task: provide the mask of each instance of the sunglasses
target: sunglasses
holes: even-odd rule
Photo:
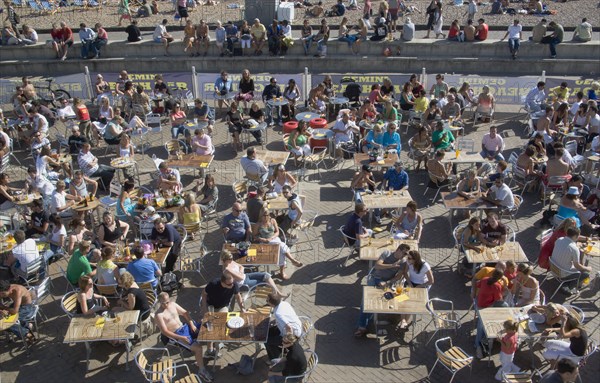
[[[243,210],[236,209],[232,209],[233,212],[242,212]]]

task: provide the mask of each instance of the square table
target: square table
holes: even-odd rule
[[[596,241],[591,241],[584,243],[579,244],[580,251],[584,254],[591,257],[600,257],[600,240],[594,240]],[[588,246],[590,246],[589,249],[590,249],[588,252]]]
[[[164,265],[167,257],[172,247],[162,247],[151,253],[145,257],[155,261],[159,267],[165,266]],[[129,260],[126,260],[123,255],[119,252],[115,252],[114,258],[114,262],[118,264],[126,267],[135,257],[131,251],[131,256]],[[129,247],[133,249],[133,244],[130,244]]]
[[[200,155],[193,153],[183,155],[179,158],[172,156],[167,160],[167,164],[169,167],[180,168],[205,169],[209,168],[214,158],[214,155]]]
[[[528,259],[521,246],[518,242],[507,242],[502,245],[494,247],[489,247],[485,246],[482,253],[478,253],[471,249],[466,249],[466,256],[469,263],[495,263],[499,261],[505,261],[511,260],[517,263],[528,262]]]
[[[377,314],[394,314],[398,315],[402,314],[413,315],[429,315],[426,305],[429,299],[427,288],[405,288],[403,293],[390,300],[385,299],[383,295],[386,290],[378,288],[374,286],[363,286],[363,313],[374,313],[374,321],[377,334]],[[414,324],[413,327],[413,339],[414,337]]]
[[[126,351],[126,370],[129,371],[129,356],[131,344],[127,341],[134,338],[136,327],[140,314],[140,310],[128,310],[115,313],[115,318],[106,318],[101,316],[87,317],[73,317],[70,322],[63,343],[85,343],[86,349],[86,371],[89,371],[89,361],[91,350],[91,342],[106,341],[125,341]]]
[[[239,258],[239,251],[234,244],[228,243],[224,243],[222,249],[231,252],[236,262],[243,266],[262,266],[271,267],[269,266],[277,267],[279,264],[280,244],[267,244],[263,243],[259,244],[251,244],[248,250],[248,256]],[[257,255],[251,255],[254,250]],[[222,264],[220,260],[218,264]]]
[[[366,207],[370,209],[381,208],[379,209],[388,208],[400,208],[405,207],[407,203],[413,200],[408,190],[403,190],[401,191],[387,191],[371,193],[366,193],[368,192],[361,193],[361,198]]]
[[[267,207],[267,208],[273,211],[277,211],[288,210],[289,208],[288,200],[280,193],[276,196],[278,197],[270,198],[266,197]],[[303,195],[299,195],[300,201],[301,201],[301,205],[304,206],[304,202],[306,197]]]
[[[369,153],[354,153],[354,163],[357,168],[359,168],[363,165],[368,165],[375,168],[382,167],[392,167],[399,158],[397,153],[391,153],[387,154],[379,161],[369,161]]]
[[[460,195],[456,192],[441,192],[442,200],[446,209],[453,210],[482,210],[497,209],[497,206],[493,204],[482,199],[482,192],[469,193],[474,196],[471,198],[466,198]]]
[[[381,254],[386,250],[393,252],[401,244],[406,244],[410,246],[411,250],[415,250],[418,251],[418,241],[413,239],[408,239],[402,240],[390,238],[370,238],[360,241],[361,245],[359,251],[359,259],[369,261],[369,268],[373,267],[373,262],[378,260]]]
[[[256,159],[261,160],[267,167],[279,164],[284,164],[289,160],[290,153],[286,151],[275,151],[260,149],[255,150],[256,155]]]
[[[215,369],[219,351],[218,343],[254,343],[256,347],[256,356],[260,350],[260,344],[267,342],[270,323],[270,315],[254,312],[248,312],[244,313],[236,312],[216,312],[211,314],[207,312],[202,319],[202,325],[197,340],[201,342],[213,342],[217,344],[216,349],[216,356],[213,362],[213,370]],[[240,315],[244,320],[244,325],[237,329],[230,329],[227,325],[227,320]],[[209,320],[212,324],[212,331],[209,331],[206,324]]]
[[[448,163],[459,164],[473,164],[479,162],[486,162],[486,160],[481,156],[479,152],[467,152],[461,151],[458,157],[456,155],[456,151],[450,151],[445,153],[444,159],[441,162],[444,164]]]

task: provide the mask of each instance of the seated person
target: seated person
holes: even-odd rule
[[[123,298],[119,299],[118,303],[118,307],[113,308],[112,312],[124,310],[139,310],[141,314],[141,321],[146,321],[150,318],[151,310],[145,291],[139,288],[139,287],[134,280],[133,276],[127,271],[123,271],[118,280],[119,287],[123,288]]]
[[[483,200],[491,203],[499,207],[509,209],[515,207],[514,196],[509,186],[505,184],[504,180],[504,176],[500,176],[495,179],[494,184],[490,188],[485,195],[481,197]]]
[[[361,203],[357,203],[355,206],[354,212],[348,219],[344,227],[343,232],[347,237],[350,246],[360,246],[360,240],[364,238],[370,238],[372,235],[372,230],[364,228],[362,224],[362,218],[369,212],[365,205]]]
[[[266,182],[269,172],[262,160],[256,158],[256,149],[253,147],[249,147],[247,150],[247,156],[240,158],[240,163],[244,171],[247,178],[253,181],[259,181],[262,183]]]
[[[179,170],[172,168],[168,167],[167,162],[163,160],[158,167],[159,171],[158,188],[165,191],[172,190],[176,193],[182,188],[180,174]]]
[[[82,275],[78,281],[79,290],[77,293],[77,297],[75,314],[91,317],[101,314],[109,310],[110,305],[107,298],[94,292],[94,284],[91,276],[87,275]],[[104,306],[96,305],[96,301],[101,301],[103,302]]]
[[[204,181],[204,185],[201,180],[198,180],[196,186],[197,194],[199,199],[198,203],[203,214],[211,210],[215,209],[218,198],[219,191],[212,174],[206,174]]]
[[[8,316],[17,314],[21,320],[7,329],[19,337],[24,337],[29,342],[33,342],[36,338],[30,328],[30,324],[21,318],[31,318],[36,312],[36,307],[33,303],[34,296],[32,291],[22,285],[16,284],[11,284],[8,280],[0,280],[0,297],[3,301],[0,304],[0,316],[3,318]],[[11,301],[10,306],[5,306],[5,301]]]
[[[25,232],[27,238],[38,237],[46,234],[48,230],[49,224],[48,217],[48,213],[44,209],[42,200],[35,200],[32,204],[32,210],[29,223],[27,225],[27,229]]]
[[[488,188],[492,186],[495,179],[501,176],[507,176],[508,163],[505,161],[499,161],[496,165],[494,172],[487,175],[487,178],[484,179],[486,187]],[[483,164],[477,171],[478,176],[488,173],[491,169],[491,165],[487,164]]]
[[[481,188],[480,181],[475,170],[471,169],[466,172],[465,177],[459,182],[456,189],[459,194],[468,197],[472,195],[475,195],[480,192]]]
[[[165,272],[172,272],[181,250],[182,238],[175,226],[169,223],[163,218],[159,218],[154,221],[154,227],[150,236],[151,241],[152,240],[155,247],[171,248],[166,258],[164,268]],[[189,204],[189,200],[185,204]]]
[[[567,176],[568,179],[572,178],[569,173],[570,171],[570,166],[563,160],[564,150],[563,148],[556,149],[553,157],[549,158],[547,163],[543,180],[545,184],[548,184],[549,178],[555,176]]]
[[[443,121],[438,121],[436,125],[436,129],[432,134],[432,142],[435,150],[437,151],[441,150],[445,151],[449,151],[453,149],[455,139],[451,131],[445,128]]]
[[[479,236],[479,241],[484,245],[488,247],[496,247],[502,245],[506,242],[507,238],[508,230],[507,226],[500,222],[498,213],[494,211],[488,211],[487,215],[487,219],[484,223],[481,229]]]
[[[383,134],[382,147],[389,152],[397,151],[396,152],[400,158],[401,146],[401,140],[400,135],[397,131],[397,125],[393,122],[389,122],[387,126],[387,131]]]
[[[13,235],[16,242],[16,244],[6,257],[4,265],[11,268],[11,270],[14,276],[23,278],[26,276],[27,268],[30,264],[41,258],[41,256],[37,248],[35,240],[31,238],[27,239],[24,231],[20,230],[16,230]],[[44,265],[42,262],[42,267],[40,270],[40,277],[44,275]]]
[[[376,185],[372,171],[371,167],[368,165],[362,165],[361,170],[355,173],[350,186],[355,194],[355,202],[362,203],[361,193],[363,193],[367,190],[374,190]]]
[[[598,226],[591,223],[590,221],[596,214],[595,212],[586,208],[579,198],[580,192],[577,186],[571,186],[561,198],[557,214],[564,219],[565,218],[571,218],[575,220],[577,227],[586,226],[595,230]]]
[[[207,128],[208,135],[212,134],[215,122],[215,114],[214,109],[210,108],[211,107],[207,103],[200,99],[195,99],[194,104],[195,106],[193,112],[193,118],[197,118],[199,122],[200,121],[208,122]]]
[[[121,116],[115,116],[115,118],[107,123],[104,132],[103,137],[105,141],[109,145],[118,145],[120,142],[122,134],[127,131],[123,127],[124,121]]]
[[[74,286],[78,285],[79,278],[84,275],[96,276],[96,269],[92,270],[90,263],[87,256],[90,252],[91,246],[91,242],[88,240],[82,240],[79,244],[78,249],[74,251],[67,265],[66,274],[68,281]]]
[[[517,272],[517,277],[514,282],[510,293],[515,297],[515,307],[521,307],[533,304],[540,304],[540,295],[539,282],[532,276],[533,268],[530,264],[522,263],[518,265]]]
[[[337,3],[332,6],[330,11],[326,14],[326,16],[331,17],[343,16],[346,12],[346,8],[344,4],[343,5],[343,0],[337,0]]]
[[[284,295],[274,282],[270,274],[266,272],[257,272],[245,273],[243,266],[233,260],[233,256],[227,249],[221,252],[221,259],[223,272],[227,271],[233,277],[234,281],[238,287],[247,286],[247,288],[251,288],[260,283],[267,283],[277,295],[287,299],[287,295]]]
[[[502,261],[498,261],[494,267],[485,266],[479,269],[475,275],[473,275],[471,286],[471,298],[474,299],[478,296],[478,290],[477,286],[479,282],[485,278],[490,278],[495,271],[499,271],[502,275],[500,279],[498,280],[503,290],[503,295],[508,291],[509,281],[505,274],[507,267],[506,263]]]
[[[456,101],[454,94],[448,94],[446,98],[448,102],[442,108],[442,119],[449,119],[453,118],[455,120],[461,120],[461,109],[460,105]]]
[[[139,247],[134,247],[132,254],[136,257],[127,266],[126,270],[132,275],[137,283],[145,283],[150,282],[154,290],[158,285],[158,278],[162,277],[162,272],[155,261],[146,257],[143,248],[138,246]]]
[[[542,378],[539,383],[567,382],[582,383],[581,376],[580,378],[578,363],[575,362],[567,358],[561,358],[556,365],[556,369],[548,371]]]
[[[221,226],[225,240],[227,241],[236,243],[250,240],[251,230],[249,219],[247,215],[242,209],[242,205],[238,202],[233,204],[231,212],[223,218]]]
[[[286,334],[282,339],[282,348],[288,352],[285,355],[285,362],[281,372],[276,372],[270,371],[268,383],[284,383],[292,380],[285,378],[292,376],[301,376],[306,372],[307,364],[305,353],[303,348],[300,344],[297,336],[293,334]]]
[[[417,210],[417,205],[415,201],[409,201],[407,204],[403,212],[398,218],[394,218],[394,228],[393,235],[395,239],[412,239],[419,242],[423,226],[423,219],[421,214]]]
[[[171,302],[168,293],[162,291],[158,296],[159,308],[155,315],[155,322],[161,333],[163,343],[167,344],[169,338],[191,350],[195,357],[196,364],[199,366],[198,374],[204,382],[211,382],[213,378],[211,374],[204,365],[202,347],[197,340],[198,335],[200,331],[200,324],[192,319],[188,311],[183,308],[175,302]],[[180,317],[185,318],[185,323],[182,323]]]
[[[441,150],[437,150],[435,154],[433,159],[428,160],[427,165],[428,170],[431,181],[439,187],[449,184],[451,181],[452,176],[451,174],[452,168],[452,164],[450,163],[443,164],[442,161],[445,155],[445,152]]]
[[[195,154],[200,155],[209,155],[214,154],[213,146],[211,137],[205,133],[203,128],[197,128],[194,132],[194,136],[192,139],[192,148]]]
[[[483,136],[481,145],[482,149],[480,153],[483,158],[492,161],[492,160],[499,161],[504,160],[502,153],[503,148],[504,150],[504,141],[502,137],[497,134],[497,126],[491,126],[489,132]]]
[[[545,305],[534,305],[531,310],[537,313],[544,315],[545,320],[544,324],[548,326],[553,327],[561,323],[561,318],[570,312],[563,306],[559,304],[553,303],[549,303]]]
[[[320,0],[317,4],[308,9],[306,13],[310,16],[315,17],[320,17],[324,12],[323,2],[321,1]]]
[[[403,168],[403,162],[399,160],[395,162],[394,167],[390,167],[384,175],[382,190],[407,190],[409,185],[409,179],[408,175]]]
[[[556,340],[547,340],[544,344],[545,350],[542,355],[546,360],[555,361],[560,357],[564,357],[575,362],[580,360],[586,354],[588,347],[588,333],[577,318],[570,314],[566,314],[561,319],[561,327],[557,328],[546,328],[542,334],[547,336],[552,332],[556,332],[559,338],[567,339],[570,341]]]

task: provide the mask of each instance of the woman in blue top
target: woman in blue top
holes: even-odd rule
[[[397,127],[395,123],[391,122],[387,124],[387,130],[384,134],[382,143],[384,148],[389,150],[396,149],[398,156],[400,156],[401,146],[400,135],[396,131]]]
[[[383,148],[383,138],[384,136],[382,126],[383,125],[377,124],[373,126],[373,129],[368,132],[364,140],[364,144],[361,150],[366,153],[367,152],[375,147],[379,148]]]
[[[130,194],[135,187],[134,181],[128,180],[123,184],[122,188],[117,205],[116,212],[117,217],[125,220],[132,219],[135,215],[135,210],[136,202],[132,201],[130,197]]]

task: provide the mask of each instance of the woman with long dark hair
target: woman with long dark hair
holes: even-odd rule
[[[405,277],[407,287],[412,288],[428,288],[433,285],[434,279],[431,267],[427,262],[423,260],[419,252],[415,250],[411,250],[408,254],[407,259],[407,264],[404,271],[404,279]],[[400,328],[403,329],[407,328],[411,323],[407,321],[411,318],[411,315],[403,315],[401,317],[401,321]]]

